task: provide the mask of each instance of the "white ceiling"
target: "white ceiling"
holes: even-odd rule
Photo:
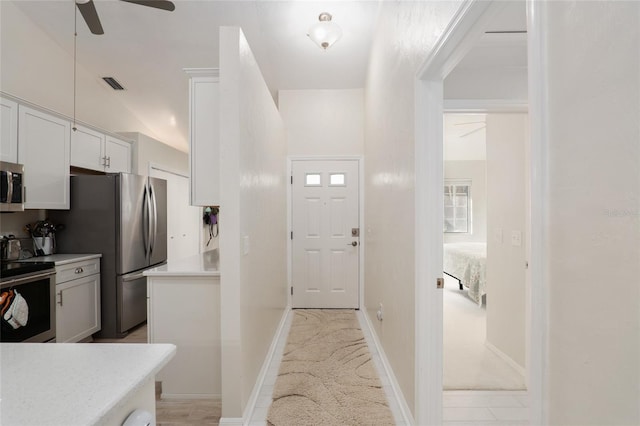
[[[173,13],[115,0],[94,0],[105,34],[92,36],[78,12],[77,60],[79,65],[97,77],[114,76],[127,90],[115,94],[126,108],[164,142],[186,152],[188,136],[188,90],[184,68],[218,67],[218,31],[220,26],[238,26],[242,28],[256,58],[267,84],[276,99],[278,89],[340,89],[364,87],[371,45],[379,7],[379,0],[310,1],[306,0],[260,0],[256,1],[174,0],[176,8]],[[14,1],[22,12],[72,56],[75,4],[73,0]],[[306,37],[307,28],[317,21],[318,15],[325,11],[333,14],[333,19],[343,30],[343,38],[327,51],[323,51]],[[520,30],[526,28],[523,1],[512,1],[496,19],[490,28],[497,30]],[[458,67],[472,67],[487,61],[497,61],[496,57],[480,45],[477,51],[471,52]],[[522,61],[522,43],[518,48],[502,54],[500,61]],[[137,129],[110,129],[128,131]]]
[[[239,26],[243,29],[274,98],[280,89],[339,89],[364,87],[364,83],[375,21],[377,17],[378,1],[256,1],[174,0],[176,8],[173,13],[114,0],[94,0],[105,34],[92,36],[78,12],[77,63],[97,77],[114,76],[127,90],[116,94],[127,108],[158,135],[163,135],[166,142],[186,151],[188,132],[188,90],[183,68],[218,67],[218,31],[220,26]],[[72,54],[75,5],[73,0],[47,0],[43,1],[16,1],[17,7],[65,50]],[[306,37],[307,28],[317,21],[319,13],[327,11],[333,15],[333,21],[341,26],[344,37],[328,50],[324,52]]]

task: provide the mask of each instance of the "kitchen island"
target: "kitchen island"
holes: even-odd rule
[[[1,343],[0,347],[1,389],[2,411],[0,415],[0,423],[6,425],[72,426],[107,425],[121,425],[130,413],[137,409],[143,409],[151,413],[155,425],[155,392],[154,377],[176,353],[176,346],[168,344],[91,344]]]
[[[177,260],[143,272],[147,279],[148,315],[148,342],[153,343],[174,343],[178,348],[177,355],[158,376],[157,380],[162,382],[162,398],[221,398],[220,299],[220,276],[217,249],[200,254]]]

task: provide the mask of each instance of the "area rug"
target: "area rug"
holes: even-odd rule
[[[350,310],[295,310],[291,327],[273,393],[273,400],[267,416],[267,424],[275,426],[334,425],[391,425],[395,423],[365,340],[354,311]]]

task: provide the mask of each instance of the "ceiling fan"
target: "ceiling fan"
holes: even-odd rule
[[[75,0],[76,5],[82,16],[90,29],[91,33],[99,35],[104,33],[103,29],[94,4],[93,0]],[[170,11],[175,11],[175,6],[170,0],[120,0],[126,2],[159,9]]]
[[[484,121],[476,121],[472,122],[464,122],[452,124],[455,126],[468,125],[479,125],[478,127],[459,136],[461,138],[463,138],[480,131],[484,129],[486,129],[486,122]]]

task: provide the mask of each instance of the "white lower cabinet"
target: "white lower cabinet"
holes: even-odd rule
[[[210,398],[221,397],[220,301],[220,277],[186,275],[184,276],[147,276],[148,314],[148,343],[171,343],[177,346],[176,356],[158,374],[156,380],[162,382],[162,397],[171,398]]]
[[[71,343],[78,342],[101,330],[100,292],[100,279],[99,258],[85,261],[56,266],[56,343]]]

